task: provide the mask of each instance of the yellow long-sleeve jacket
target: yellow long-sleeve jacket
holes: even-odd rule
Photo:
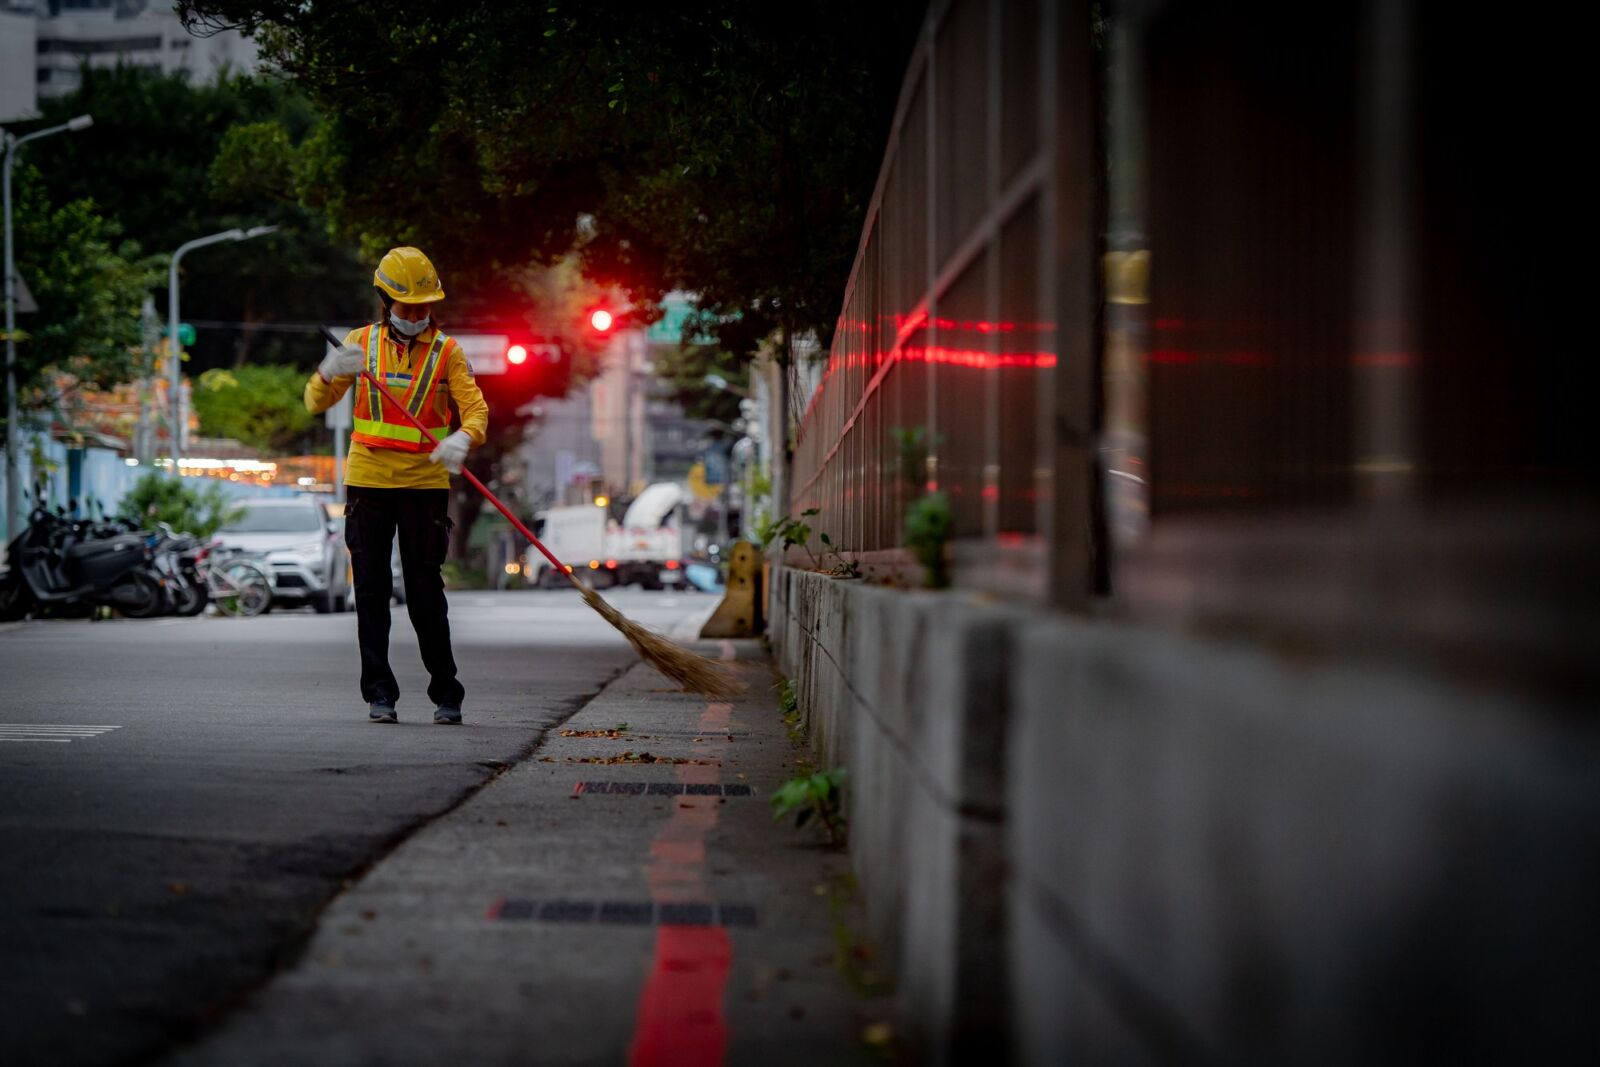
[[[374,448],[352,440],[344,480],[346,485],[377,488],[449,488],[449,475],[444,467],[428,458],[431,450],[408,452],[395,449]],[[438,419],[423,422],[442,426],[449,417],[450,404],[453,400],[459,419],[459,428],[467,433],[475,446],[484,444],[488,421],[488,407],[458,344],[447,345],[446,366],[433,402]],[[356,381],[355,376],[341,376],[329,381],[314,371],[306,385],[303,398],[308,411],[319,414],[338,402]],[[424,359],[437,330],[431,325],[406,345],[403,338],[390,337],[384,357],[385,366],[407,373],[412,372],[412,357]],[[356,330],[345,337],[345,344],[352,343]]]

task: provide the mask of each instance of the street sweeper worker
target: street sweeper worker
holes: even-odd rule
[[[488,408],[459,344],[440,330],[433,311],[446,296],[434,266],[417,247],[397,247],[382,257],[373,278],[381,310],[378,321],[349,332],[343,347],[330,352],[305,386],[304,401],[311,413],[323,412],[354,388],[351,446],[346,469],[345,539],[352,561],[361,667],[360,689],[373,723],[396,723],[400,690],[388,659],[391,546],[398,535],[407,608],[430,680],[427,692],[435,724],[461,724],[464,693],[452,652],[441,568],[452,524],[447,514],[451,473],[459,473],[470,448],[485,441]],[[440,441],[435,447],[358,373],[365,367]],[[458,427],[451,430],[451,402],[460,418]]]

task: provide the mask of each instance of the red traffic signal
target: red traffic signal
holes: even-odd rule
[[[613,315],[607,309],[601,308],[593,311],[589,317],[590,326],[598,333],[606,333],[611,329],[614,323]]]
[[[506,348],[505,356],[508,363],[514,365],[521,365],[527,361],[528,357],[528,351],[526,347],[520,344],[511,344]]]

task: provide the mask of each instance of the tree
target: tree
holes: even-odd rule
[[[236,521],[245,514],[246,509],[232,504],[219,482],[209,482],[203,488],[156,471],[142,477],[124,497],[119,510],[150,526],[166,521],[175,531],[190,533],[202,538],[208,538],[227,523]]]
[[[231,370],[216,368],[199,375],[193,390],[193,403],[204,435],[236,439],[272,455],[309,450],[311,432],[318,420],[305,409],[303,395],[307,375],[296,367],[277,365],[248,365]]]
[[[61,202],[92,197],[101,213],[146,250],[167,254],[189,239],[238,226],[277,224],[281,229],[271,236],[199,251],[183,260],[182,311],[185,320],[201,323],[188,366],[194,371],[259,362],[295,363],[308,368],[321,356],[322,346],[310,328],[290,328],[283,324],[349,321],[367,305],[372,267],[357,259],[353,246],[330,237],[328,219],[302,204],[296,189],[295,150],[316,128],[320,118],[310,102],[280,78],[224,76],[212,85],[190,86],[183,77],[126,67],[85,69],[81,88],[67,97],[39,102],[47,123],[88,111],[96,124],[80,135],[55,141],[36,157],[45,185]]]
[[[58,381],[68,381],[92,388],[106,388],[139,375],[142,362],[139,310],[147,289],[159,272],[157,260],[143,256],[135,243],[121,239],[118,223],[103,216],[92,200],[76,198],[58,207],[51,204],[36,168],[23,164],[14,173],[13,225],[17,268],[35,298],[39,311],[19,318],[16,373],[23,407],[56,407],[61,398],[53,392]]]
[[[307,5],[295,0],[182,0],[178,8],[193,25],[240,24],[327,112],[325,126],[307,139],[301,186],[343,234],[373,253],[387,243],[416,240],[481,304],[492,307],[512,295],[506,272],[577,249],[591,278],[624,288],[647,316],[662,293],[677,287],[697,293],[726,349],[745,358],[774,327],[815,333],[825,346],[834,324],[909,48],[924,6],[912,0],[871,4],[818,0],[804,5],[753,5],[727,0],[649,6],[549,3],[543,11],[483,1],[445,6],[413,0],[349,0],[337,5]],[[400,145],[409,181],[373,181],[374,162],[394,160]]]

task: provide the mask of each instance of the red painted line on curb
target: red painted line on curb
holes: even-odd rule
[[[639,1001],[629,1059],[630,1067],[717,1067],[724,1062],[729,1034],[723,1005],[726,982],[731,967],[732,946],[724,926],[662,925],[657,928],[653,964]],[[704,880],[705,838],[719,818],[716,798],[678,799],[672,814],[652,841],[648,872],[653,902],[705,901],[707,896]],[[730,703],[711,703],[702,714],[697,728],[703,731],[725,730],[733,712]],[[720,775],[716,766],[683,765],[676,768],[678,780],[686,784],[716,784]],[[724,646],[722,659],[732,659],[732,644]]]

